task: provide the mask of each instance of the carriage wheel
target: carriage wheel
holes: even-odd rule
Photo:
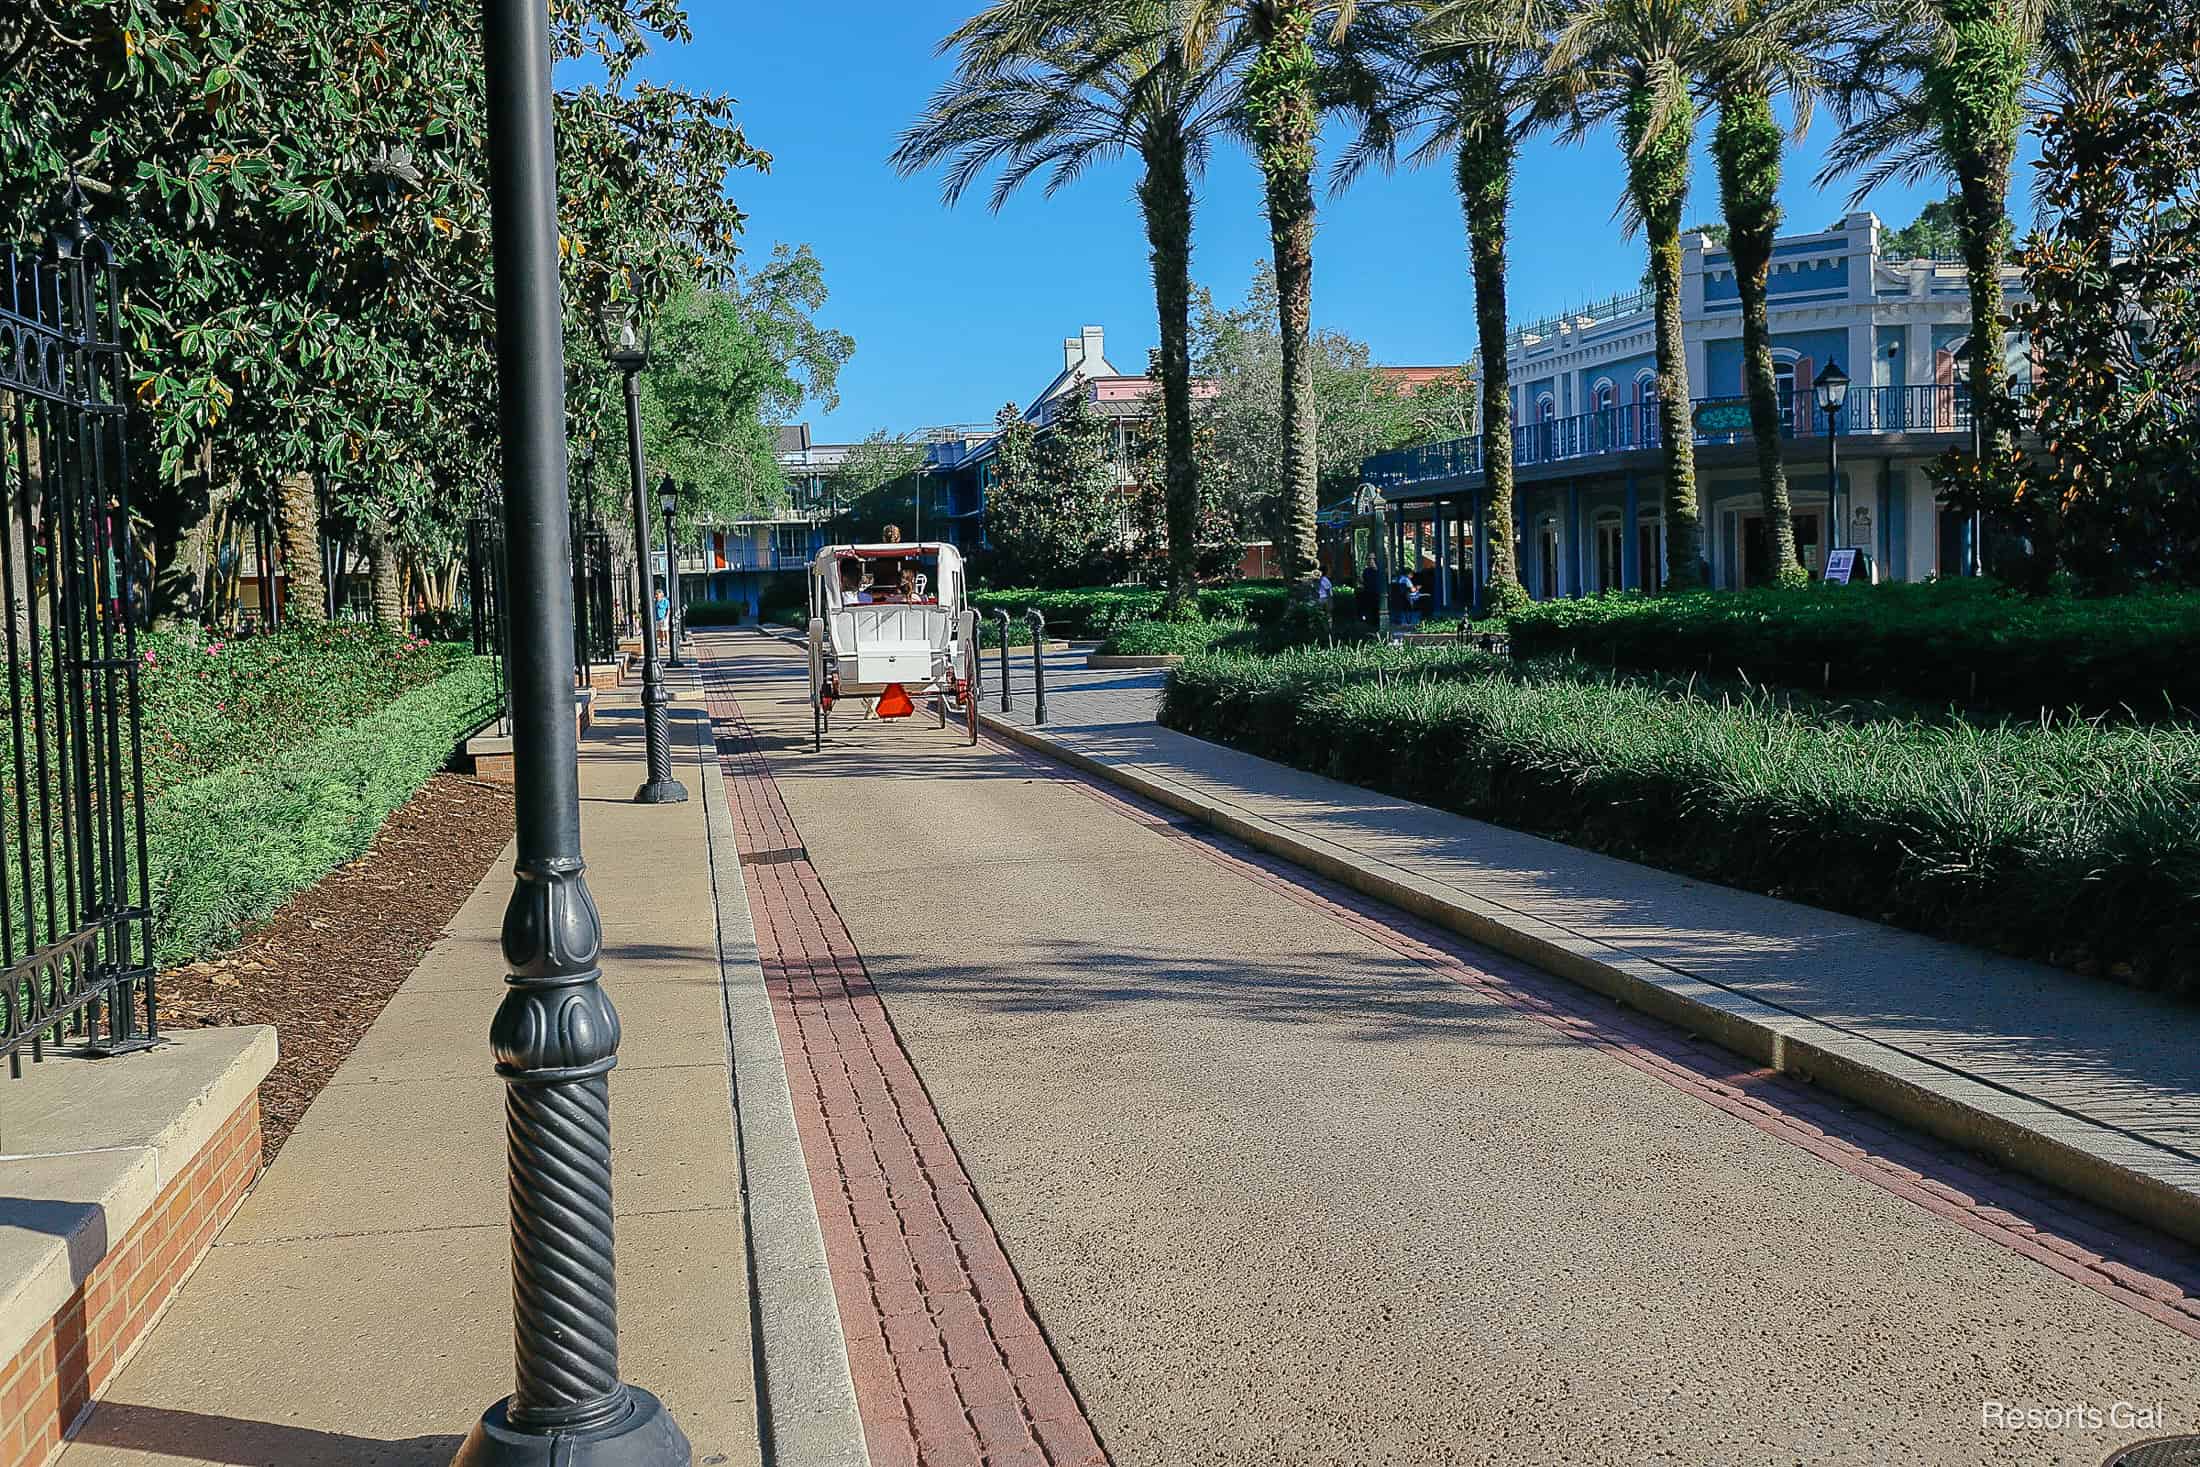
[[[979,707],[980,692],[979,675],[983,662],[974,634],[965,641],[965,690],[963,701],[968,727],[968,744],[974,747],[979,741],[980,726]],[[976,630],[974,617],[971,624],[973,634]]]

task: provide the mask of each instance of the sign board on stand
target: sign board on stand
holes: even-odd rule
[[[1848,584],[1854,572],[1859,551],[1852,547],[1834,549],[1829,554],[1822,579],[1827,584]]]

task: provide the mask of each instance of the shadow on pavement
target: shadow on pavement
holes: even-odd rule
[[[464,1439],[459,1435],[434,1435],[391,1441],[352,1436],[294,1426],[125,1403],[101,1402],[73,1440],[77,1446],[93,1445],[231,1467],[445,1467]]]

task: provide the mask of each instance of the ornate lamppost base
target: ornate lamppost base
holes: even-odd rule
[[[686,802],[689,797],[685,786],[676,779],[668,779],[647,781],[639,787],[633,802],[645,804],[666,804]]]
[[[453,1462],[453,1467],[692,1467],[692,1447],[659,1400],[648,1391],[632,1385],[624,1387],[626,1411],[608,1422],[590,1429],[549,1434],[516,1429],[507,1419],[508,1400],[496,1403],[474,1427]]]

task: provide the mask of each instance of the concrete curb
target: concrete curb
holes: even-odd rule
[[[825,1249],[795,1120],[776,1024],[765,989],[728,798],[716,759],[712,726],[706,718],[694,720],[699,768],[694,772],[704,806],[718,924],[719,960],[749,1256],[759,1438],[766,1467],[868,1467],[869,1461]]]
[[[1086,755],[1051,735],[986,714],[983,725],[1032,750],[1135,792],[1267,852],[1713,1041],[1756,1063],[1801,1079],[1942,1139],[2186,1240],[2200,1244],[2200,1164],[2150,1142],[1828,1023],[1774,1005],[1517,911],[1486,902],[1397,866],[1234,809],[1172,780]]]
[[[1086,667],[1097,670],[1114,669],[1152,669],[1177,667],[1183,660],[1182,656],[1173,654],[1138,655],[1130,654],[1102,654],[1095,651],[1086,658]]]

